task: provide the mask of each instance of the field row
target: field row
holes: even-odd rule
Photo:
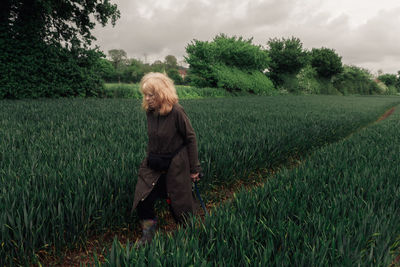
[[[262,186],[249,192],[244,190],[237,194],[234,200],[215,210],[212,216],[205,218],[204,225],[194,222],[185,229],[178,230],[173,236],[157,235],[152,244],[142,249],[138,249],[122,245],[115,239],[110,253],[104,266],[113,266],[117,263],[123,266],[293,266],[389,266],[400,253],[400,110],[386,120],[373,125],[343,140],[317,150],[297,169],[284,169]]]
[[[95,234],[111,227],[137,223],[136,213],[130,214],[138,166],[144,156],[147,143],[145,114],[140,107],[140,101],[125,99],[59,99],[61,100],[3,101],[0,106],[0,178],[2,186],[0,197],[0,224],[1,230],[0,263],[16,261],[22,263],[32,261],[38,251],[57,251],[84,243],[89,234]],[[196,131],[199,144],[199,155],[205,175],[201,185],[202,193],[221,185],[228,186],[256,169],[275,166],[292,156],[303,155],[317,147],[339,140],[376,119],[389,108],[399,103],[399,98],[381,97],[370,97],[279,96],[273,97],[248,97],[190,100],[182,101]]]

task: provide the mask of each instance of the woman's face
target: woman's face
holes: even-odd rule
[[[156,102],[154,93],[150,92],[148,92],[144,94],[145,99],[148,104],[149,108],[155,108],[156,106]]]

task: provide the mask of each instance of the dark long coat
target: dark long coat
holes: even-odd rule
[[[140,165],[138,173],[138,179],[135,190],[133,209],[135,209],[140,201],[142,201],[149,195],[162,173],[151,169],[147,165],[147,158],[149,153],[154,153],[161,154],[172,153],[180,147],[185,142],[186,146],[181,149],[172,160],[166,175],[167,196],[171,199],[171,206],[176,216],[181,220],[183,215],[196,212],[198,208],[198,204],[193,197],[192,190],[192,181],[190,177],[190,173],[197,173],[201,170],[198,158],[198,153],[196,136],[192,126],[182,106],[176,103],[167,115],[161,115],[154,111],[147,111],[147,120],[148,140],[147,155]]]

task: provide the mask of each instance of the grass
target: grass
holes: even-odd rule
[[[0,107],[0,176],[2,187],[0,197],[0,224],[1,230],[0,265],[25,264],[34,262],[38,251],[57,253],[67,247],[72,248],[84,243],[90,234],[102,232],[112,227],[138,224],[136,214],[130,214],[138,166],[144,157],[147,141],[145,116],[140,106],[140,100],[132,99],[45,99],[34,100],[2,101]],[[274,96],[266,97],[211,98],[181,101],[192,122],[197,134],[199,143],[199,155],[205,176],[201,185],[202,193],[222,185],[228,187],[257,169],[273,167],[293,156],[303,156],[317,148],[336,141],[377,119],[385,111],[400,102],[397,97]]]

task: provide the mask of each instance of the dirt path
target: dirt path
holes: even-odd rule
[[[87,264],[93,264],[93,256],[95,252],[99,260],[103,262],[110,249],[115,236],[123,244],[128,241],[133,242],[140,238],[140,229],[139,225],[128,225],[126,228],[110,230],[103,234],[90,236],[84,247],[81,247],[74,250],[66,250],[62,252],[62,256],[56,256],[54,254],[43,251],[38,253],[41,262],[43,266],[79,266]],[[227,201],[231,201],[234,197],[234,193],[244,188],[248,190],[261,185],[283,167],[296,168],[301,164],[300,158],[293,158],[273,169],[261,169],[250,174],[246,182],[242,181],[238,181],[232,186],[228,188],[223,186],[217,188],[209,194],[214,201],[208,201],[206,205],[208,211],[212,213],[213,210]],[[168,210],[158,214],[159,222],[158,230],[165,234],[175,231],[178,228]],[[395,111],[395,106],[384,113],[376,122],[380,122],[388,117]],[[399,255],[394,261],[394,266],[398,266],[400,259]],[[199,216],[204,218],[204,214]],[[349,136],[353,134],[352,132]]]
[[[109,252],[114,238],[115,236],[124,245],[129,239],[129,242],[134,242],[141,237],[140,225],[130,225],[126,228],[112,230],[100,235],[94,235],[89,237],[84,247],[81,247],[74,250],[66,250],[62,252],[62,256],[55,256],[55,254],[43,251],[38,253],[42,266],[59,266],[63,267],[70,266],[79,266],[87,264],[93,264],[93,256],[95,252],[99,260],[104,262],[105,258]],[[213,202],[207,201],[206,206],[211,215],[213,210],[227,201],[231,201],[234,197],[234,193],[244,188],[248,190],[261,185],[278,170],[271,170],[262,169],[250,174],[246,182],[242,181],[239,181],[229,188],[222,186],[219,187],[209,194],[210,198],[215,199]],[[175,231],[177,227],[169,211],[158,212],[158,217],[159,221],[158,230],[165,234]],[[294,162],[299,162],[291,160],[290,164],[294,166]],[[200,214],[200,218],[204,218],[204,214]]]
[[[395,110],[395,107],[392,107],[392,108],[385,112],[376,122],[379,122],[385,119],[391,115]]]

